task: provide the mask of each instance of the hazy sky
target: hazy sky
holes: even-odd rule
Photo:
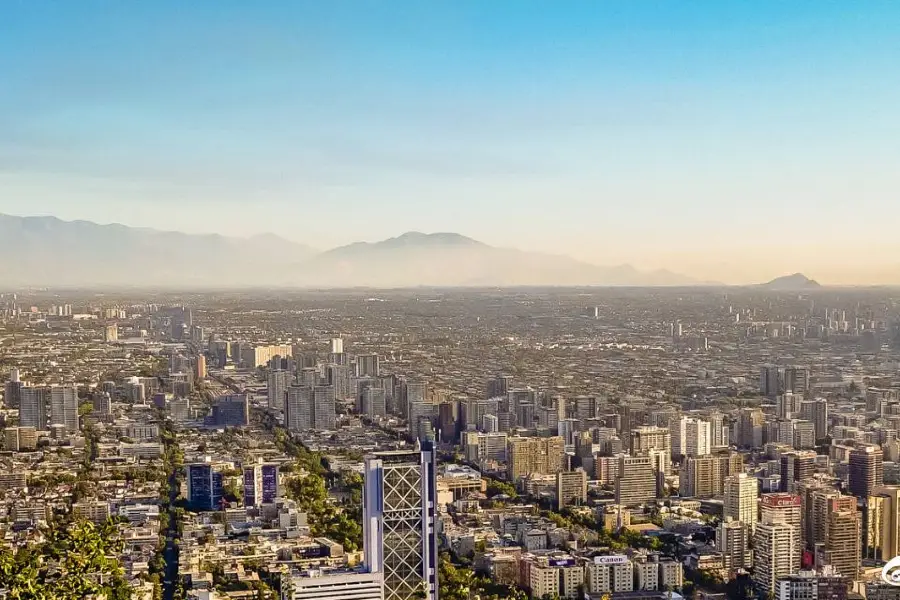
[[[41,214],[187,231],[245,235],[267,231],[323,248],[358,240],[377,240],[410,230],[459,232],[493,244],[568,254],[599,264],[631,263],[644,268],[661,267],[729,282],[761,279],[799,270],[827,282],[900,281],[900,2],[759,1],[425,1],[154,1],[143,2],[8,0],[0,3],[0,213]]]

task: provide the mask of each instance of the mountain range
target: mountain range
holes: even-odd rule
[[[269,286],[327,288],[345,287],[486,286],[562,285],[579,286],[686,286],[706,283],[667,270],[641,271],[629,265],[597,266],[568,257],[497,247],[454,233],[407,233],[375,243],[359,242],[322,252],[268,233],[247,238],[191,234],[85,221],[64,221],[54,217],[21,217],[0,214],[0,237],[5,251],[0,266],[0,281],[7,286],[89,287],[94,286],[236,287]],[[764,285],[777,289],[787,289],[776,285],[777,280]]]

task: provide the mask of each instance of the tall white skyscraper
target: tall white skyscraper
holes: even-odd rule
[[[672,450],[673,456],[680,455],[694,457],[709,455],[711,451],[712,440],[710,422],[690,417],[682,417],[672,422],[670,426]]]
[[[384,600],[411,600],[415,598],[438,599],[436,507],[436,456],[430,443],[424,443],[421,450],[380,452],[366,458],[365,471],[363,526],[364,544],[364,561],[370,572],[384,574]]]
[[[786,523],[759,523],[753,537],[754,543],[753,580],[759,590],[765,593],[774,592],[776,581],[780,578],[796,573],[800,566],[799,560],[795,560],[796,555],[795,549],[798,545],[796,528]]]
[[[51,408],[50,425],[64,425],[67,434],[71,435],[79,430],[78,401],[77,389],[73,386],[59,386],[51,388]]]

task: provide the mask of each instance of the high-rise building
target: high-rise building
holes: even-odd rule
[[[859,567],[862,552],[861,529],[861,517],[857,510],[857,499],[852,496],[845,496],[835,489],[811,483],[801,486],[802,499],[805,509],[803,515],[808,549],[815,551],[815,567],[831,565],[843,576],[855,578]]]
[[[619,467],[615,490],[616,496],[616,504],[627,506],[636,506],[653,501],[657,496],[657,484],[653,466],[653,460],[650,456],[633,457],[622,455],[619,460]]]
[[[375,354],[363,354],[356,357],[356,373],[357,377],[380,377],[379,355]]]
[[[310,386],[290,386],[287,390],[287,399],[285,405],[285,427],[292,432],[300,432],[306,430],[333,430],[336,424],[335,401],[332,386],[319,386],[311,387]]]
[[[802,526],[801,497],[790,494],[776,493],[772,494],[763,494],[760,498],[760,523],[785,523],[795,528],[795,546],[792,551],[791,561],[799,564],[802,550]]]
[[[383,417],[387,416],[385,396],[385,390],[381,387],[367,387],[363,392],[363,401],[364,413],[370,418]]]
[[[78,399],[77,389],[73,386],[55,386],[51,388],[50,397],[50,409],[51,407],[50,425],[63,425],[67,434],[73,434],[79,430]]]
[[[801,402],[801,418],[813,423],[815,431],[815,435],[816,441],[824,440],[828,434],[828,407],[827,400],[823,398],[819,398]]]
[[[31,387],[27,386],[22,388],[19,421],[20,426],[28,427],[32,427],[39,431],[46,431],[48,426],[47,405],[50,399],[50,388],[39,386]]]
[[[709,422],[690,417],[681,417],[670,424],[672,443],[672,455],[700,456],[709,455],[711,448],[711,431]]]
[[[192,510],[218,510],[223,494],[223,481],[222,474],[213,468],[209,462],[195,463],[186,465],[187,495],[187,501]]]
[[[267,376],[267,403],[269,408],[275,410],[284,410],[284,406],[287,394],[287,389],[290,382],[290,373],[280,369],[270,370]]]
[[[317,386],[313,389],[313,399],[314,401],[313,414],[314,419],[313,428],[319,430],[334,430],[336,423],[335,396],[335,390],[331,385]]]
[[[776,365],[762,365],[760,373],[760,392],[762,396],[774,397],[778,395],[782,392],[782,388],[781,373]]]
[[[331,354],[343,354],[344,351],[343,346],[343,338],[332,338],[330,342],[330,350]]]
[[[820,567],[826,565],[831,565],[840,575],[854,580],[858,577],[861,561],[861,517],[857,509],[856,499],[850,496],[843,496],[836,498],[829,498],[827,502],[826,530],[823,543],[816,546],[816,565]]]
[[[508,397],[512,376],[498,375],[487,382],[486,391],[486,398]]]
[[[797,491],[797,485],[812,478],[815,473],[815,469],[816,453],[811,451],[787,452],[781,456],[781,468],[780,491],[785,492],[793,493]]]
[[[795,528],[788,523],[759,523],[753,536],[754,544],[754,566],[752,578],[757,589],[764,595],[775,592],[776,583],[780,578],[790,576],[800,568],[799,556],[795,558],[795,549],[798,545]]]
[[[249,425],[249,404],[247,395],[243,394],[232,394],[218,397],[213,403],[211,419],[211,424],[215,426],[224,427],[243,427]]]
[[[349,366],[341,364],[330,364],[325,366],[325,384],[332,387],[334,398],[338,400],[344,400],[354,396],[355,390],[351,389],[351,372]]]
[[[4,405],[8,408],[19,408],[21,401],[21,391],[24,386],[24,382],[20,381],[18,369],[13,368],[10,373],[10,380],[4,385]]]
[[[277,464],[266,464],[247,465],[243,470],[244,498],[244,506],[251,507],[274,503],[279,495],[279,469]]]
[[[810,378],[808,369],[792,366],[784,369],[782,378],[784,390],[795,394],[801,396],[806,393],[809,389]]]
[[[751,534],[755,529],[757,518],[757,503],[759,483],[756,478],[742,472],[727,476],[724,483],[724,499],[725,499],[723,516],[746,524],[750,529]]]
[[[587,475],[584,469],[580,468],[573,471],[562,471],[557,474],[557,505],[559,509],[572,504],[581,505],[585,503],[587,499]]]
[[[288,387],[285,405],[284,424],[289,432],[296,433],[312,429],[314,424],[313,407],[313,387],[306,385],[293,385]]]
[[[873,491],[873,496],[867,500],[867,533],[866,538],[870,540],[868,545],[872,546],[875,550],[870,557],[885,562],[896,556],[900,556],[900,486],[878,486]]]
[[[562,471],[564,467],[564,443],[561,437],[556,436],[547,438],[527,437],[512,437],[508,439],[507,459],[508,463],[508,479],[515,482],[518,478],[536,474],[552,475]]]
[[[364,562],[370,572],[383,573],[385,600],[410,600],[423,597],[427,600],[438,600],[437,556],[436,475],[436,455],[431,444],[423,444],[421,451],[402,451],[380,452],[366,458],[365,465],[363,512]]]
[[[636,428],[631,431],[630,448],[631,454],[636,455],[640,455],[652,450],[662,450],[672,453],[672,435],[670,429],[662,427],[646,426]]]
[[[751,553],[748,548],[751,537],[749,524],[739,521],[732,520],[726,517],[719,525],[716,537],[716,548],[718,552],[722,553],[725,569],[732,571],[740,569],[749,569],[751,565]]]
[[[866,498],[872,495],[874,489],[884,484],[883,472],[883,454],[880,447],[872,445],[865,445],[851,450],[849,457],[849,489],[850,493],[860,498]]]
[[[710,498],[724,495],[724,485],[726,477],[743,471],[743,457],[737,453],[727,453],[729,454],[712,455],[697,457],[690,457],[685,460],[680,474],[680,494],[685,497]]]
[[[195,368],[195,377],[198,381],[206,379],[208,375],[207,367],[207,363],[206,356],[201,354],[196,357]]]
[[[745,408],[740,411],[739,418],[736,424],[736,442],[738,446],[748,448],[756,448],[762,445],[762,436],[763,426],[765,419],[763,412],[759,409],[749,408]]]

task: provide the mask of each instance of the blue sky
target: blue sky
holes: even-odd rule
[[[268,231],[319,247],[389,237],[409,230],[458,232],[498,245],[568,254],[599,264],[631,263],[644,268],[667,268],[724,281],[752,280],[800,270],[830,282],[900,280],[897,233],[900,150],[900,2],[705,2],[581,1],[311,2],[165,1],[141,2],[9,0],[0,5],[0,212],[58,216],[189,231],[247,235]]]

